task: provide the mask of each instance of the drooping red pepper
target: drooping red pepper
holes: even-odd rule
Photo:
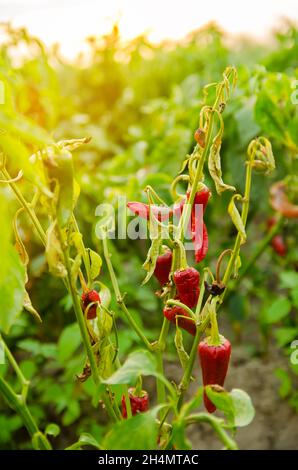
[[[181,316],[186,317],[188,318],[178,318],[177,323],[178,321],[178,326],[183,329],[190,333],[191,335],[195,336],[196,332],[196,327],[194,322],[190,317],[189,313],[186,311],[181,307],[174,305],[176,306],[165,306],[163,310],[163,314],[169,321],[175,325],[176,325],[176,316]]]
[[[221,336],[219,345],[211,345],[211,338],[209,337],[199,343],[198,352],[201,365],[203,382],[204,386],[209,385],[219,385],[223,387],[228,368],[231,352],[231,344],[227,339]],[[216,409],[216,407],[210,400],[204,391],[204,403],[206,408],[209,413],[213,413]]]
[[[131,411],[133,416],[137,414],[137,413],[146,412],[149,408],[149,396],[147,392],[143,390],[141,392],[138,396],[136,393],[136,389],[134,388],[129,388],[128,393],[131,407]],[[123,418],[127,419],[127,412],[125,396],[124,394],[122,397],[121,403],[122,413]]]
[[[191,225],[192,239],[194,244],[195,250],[195,259],[197,263],[198,263],[204,259],[207,253],[209,244],[208,237],[207,227],[203,221],[203,216],[205,210],[210,197],[211,193],[207,186],[203,186],[201,190],[196,193],[192,209],[191,218]],[[203,207],[203,214],[200,208],[201,204]],[[190,193],[186,196],[189,198]]]
[[[150,210],[159,221],[164,221],[169,220],[173,213],[172,209],[168,207],[164,206],[150,205],[144,203],[138,202],[128,202],[127,207],[134,213],[142,218],[149,220],[150,216]]]
[[[178,296],[182,303],[186,304],[189,308],[193,308],[197,303],[200,291],[199,285],[200,281],[200,274],[195,268],[191,267],[187,267],[186,269],[182,269],[175,271],[173,278],[176,286]]]
[[[196,192],[193,205],[193,212],[195,212],[195,205],[198,204],[198,205],[201,204],[203,205],[203,210],[204,212],[211,195],[211,193],[208,187],[204,185],[200,190]],[[188,190],[187,194],[187,198],[189,199],[190,193]]]
[[[94,302],[96,302],[100,303],[101,301],[100,297],[97,291],[95,290],[90,290],[85,292],[84,292],[81,297],[82,308],[84,312],[90,304]],[[92,319],[96,318],[96,315],[97,305],[95,304],[88,309],[87,315],[87,319]]]
[[[168,248],[165,253],[159,256],[158,256],[154,272],[154,276],[156,277],[162,287],[164,285],[169,281],[169,275],[171,270],[172,260],[172,251]]]
[[[288,249],[287,251],[287,246],[284,238],[281,234],[276,234],[272,239],[271,241],[271,245],[273,249],[278,255],[282,257],[286,256]],[[267,222],[267,226],[270,230],[277,222],[275,218],[274,217],[270,217]]]
[[[193,237],[193,241],[195,249],[195,259],[197,263],[198,263],[204,259],[208,251],[209,243],[207,227],[206,227],[205,223],[203,223],[202,234],[202,236],[198,236],[196,233]]]

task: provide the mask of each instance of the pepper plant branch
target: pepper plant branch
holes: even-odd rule
[[[225,446],[229,450],[238,450],[237,444],[229,435],[225,430],[221,424],[219,419],[209,414],[205,413],[199,413],[190,415],[186,419],[186,425],[194,424],[200,422],[204,422],[210,424],[218,436],[221,441]]]
[[[1,335],[0,336],[0,343],[2,343],[4,347],[4,349],[5,355],[14,370],[16,374],[18,379],[20,382],[22,386],[22,397],[24,401],[26,400],[29,384],[30,382],[26,379],[18,365],[15,359],[7,345]]]
[[[71,268],[69,256],[69,250],[63,238],[60,228],[58,226],[58,233],[62,247],[63,254],[64,258],[64,262],[67,274],[67,279],[69,290],[71,296],[77,322],[78,322],[82,340],[87,354],[91,369],[92,373],[92,377],[94,382],[97,386],[101,383],[97,366],[95,358],[93,352],[86,324],[79,300],[76,291],[76,286],[74,285],[71,273]],[[117,417],[108,397],[107,397],[106,393],[102,393],[101,397],[109,415],[117,422]]]
[[[34,211],[31,206],[26,200],[19,189],[18,188],[16,183],[10,181],[8,183],[15,194],[21,205],[27,213],[29,216],[42,242],[45,247],[46,244],[46,235]],[[7,180],[11,180],[10,174],[8,172],[5,168],[1,168],[1,171],[4,176]]]
[[[152,347],[150,343],[139,327],[130,313],[127,308],[122,295],[120,291],[117,279],[114,270],[111,260],[111,256],[109,252],[108,245],[107,237],[105,232],[102,237],[103,249],[104,255],[110,277],[117,302],[120,308],[125,315],[126,318],[130,325],[134,330],[139,337],[144,343],[147,348],[151,351]]]
[[[47,439],[45,435],[42,434],[37,425],[22,396],[16,394],[11,387],[1,375],[0,378],[0,392],[4,397],[10,407],[20,416],[27,430],[31,437],[38,434],[41,438],[39,441],[40,445],[40,449],[47,450],[51,450],[51,445]]]

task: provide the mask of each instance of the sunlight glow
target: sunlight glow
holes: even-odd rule
[[[151,40],[158,41],[169,38],[181,38],[189,32],[202,26],[209,21],[215,21],[229,33],[250,34],[260,39],[265,39],[270,29],[277,26],[281,18],[286,17],[294,21],[298,21],[298,0],[251,0],[247,2],[241,2],[237,0],[210,0],[206,1],[198,0],[186,0],[173,2],[169,0],[97,0],[85,0],[83,2],[76,0],[16,0],[12,2],[6,0],[0,0],[0,21],[9,21],[18,26],[26,26],[30,32],[40,37],[48,44],[59,42],[65,55],[72,58],[83,46],[83,40],[88,36],[108,32],[115,21],[119,22],[121,35],[125,40],[147,32]]]

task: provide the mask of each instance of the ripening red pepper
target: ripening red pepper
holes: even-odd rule
[[[96,302],[101,302],[100,296],[96,290],[90,290],[85,292],[84,292],[81,297],[82,308],[84,312],[86,309],[91,303]],[[92,319],[96,318],[96,315],[97,305],[95,304],[88,309],[87,315],[87,319]]]
[[[168,248],[165,253],[159,256],[158,256],[154,272],[154,276],[156,277],[162,287],[164,285],[169,281],[169,275],[171,270],[172,260],[172,251]]]
[[[189,308],[193,308],[197,303],[200,291],[199,285],[200,281],[200,274],[195,268],[191,267],[187,267],[186,269],[182,269],[175,271],[173,278],[176,286],[178,296],[182,303],[186,304]]]
[[[283,236],[281,234],[277,234],[272,238],[271,243],[271,245],[273,249],[278,255],[282,257],[286,256],[288,249],[287,251],[287,246]],[[270,217],[267,221],[267,225],[268,229],[270,229],[277,223],[275,218],[274,217]]]
[[[150,210],[155,216],[159,221],[164,221],[169,220],[173,213],[172,209],[168,207],[164,206],[150,205],[144,203],[138,202],[128,202],[127,205],[128,208],[137,215],[144,219],[145,219],[149,220],[150,216]]]
[[[193,241],[195,249],[195,259],[197,263],[198,263],[204,259],[208,251],[209,243],[207,227],[206,227],[205,223],[203,223],[202,232],[202,236],[198,236],[198,234],[194,234],[193,239]]]
[[[201,204],[203,205],[203,214],[205,210],[210,197],[211,193],[208,187],[204,186],[201,190],[197,192],[194,199],[194,203],[192,209],[191,221],[191,225],[192,239],[194,244],[195,250],[195,259],[197,263],[198,263],[204,259],[207,253],[209,244],[207,227],[203,221],[203,216],[200,215],[200,212],[197,206]]]
[[[191,335],[195,336],[196,332],[196,327],[194,321],[190,318],[189,313],[182,308],[183,307],[175,306],[165,306],[163,310],[163,314],[165,318],[166,318],[172,323],[176,326],[176,317],[177,315],[182,316],[188,318],[178,318],[178,326],[183,329],[190,333]]]
[[[143,390],[142,391],[140,395],[136,395],[136,389],[131,387],[128,391],[129,398],[131,407],[131,411],[133,416],[141,412],[146,412],[149,408],[149,396],[147,392]],[[122,415],[126,420],[127,416],[127,411],[126,406],[125,395],[123,395],[122,398],[121,405],[122,411]]]
[[[211,338],[209,337],[199,343],[198,350],[201,365],[203,381],[204,386],[209,385],[219,385],[223,387],[228,368],[231,352],[231,344],[227,339],[221,336],[219,345],[211,345]],[[209,413],[213,413],[216,409],[215,405],[210,400],[204,391],[204,403],[206,408]]]
[[[204,212],[211,195],[211,193],[208,187],[204,185],[202,189],[196,192],[195,196],[192,210],[195,211],[195,205],[203,204],[203,210]],[[189,200],[190,192],[191,191],[188,191],[187,193],[187,197]]]

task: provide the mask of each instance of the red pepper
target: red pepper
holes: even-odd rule
[[[169,275],[171,270],[172,260],[172,253],[170,249],[168,249],[165,253],[159,256],[158,256],[155,267],[154,274],[161,286],[166,285],[169,280]]]
[[[130,388],[128,391],[129,398],[130,402],[132,415],[136,415],[138,413],[142,412],[146,412],[149,408],[149,396],[147,392],[143,390],[142,391],[140,396],[136,395],[135,392],[135,388]],[[125,395],[124,396],[123,394],[121,403],[122,411],[122,415],[126,420],[127,416],[127,413]]]
[[[128,202],[127,207],[134,213],[142,218],[149,220],[150,216],[150,210],[160,222],[161,221],[169,220],[173,213],[172,209],[168,207],[164,206],[150,205],[144,203],[138,202]]]
[[[211,338],[209,337],[199,343],[198,350],[202,371],[203,382],[204,386],[216,384],[223,387],[228,368],[231,352],[231,343],[225,338],[221,336],[221,344],[217,346],[210,344]],[[213,413],[216,409],[215,405],[210,400],[204,391],[204,403],[206,408],[209,413]]]
[[[89,304],[93,303],[94,302],[101,302],[100,296],[96,290],[90,290],[85,292],[84,292],[81,297],[82,308],[84,312],[85,311]],[[96,318],[96,315],[97,305],[95,304],[88,309],[87,318],[88,319],[92,319]]]
[[[174,276],[174,280],[176,287],[178,296],[182,303],[186,304],[189,308],[193,308],[197,303],[200,291],[199,285],[200,281],[200,275],[198,271],[192,267],[188,267],[188,268],[175,271]]]
[[[198,263],[204,259],[207,253],[209,244],[208,239],[208,234],[206,226],[202,219],[203,217],[200,212],[197,206],[201,204],[203,207],[203,214],[205,210],[211,194],[207,186],[204,186],[201,190],[197,192],[194,199],[194,203],[192,208],[191,221],[191,225],[192,239],[194,244],[195,250],[195,259],[197,263]]]
[[[287,246],[283,236],[280,234],[278,234],[273,237],[271,241],[271,245],[274,250],[278,255],[282,257],[286,256],[287,252]],[[272,217],[268,219],[267,224],[268,229],[271,229],[276,223],[276,218]]]
[[[192,335],[195,336],[196,332],[196,328],[195,324],[191,318],[190,317],[187,311],[185,311],[182,307],[176,306],[165,306],[163,310],[163,314],[169,321],[175,325],[176,325],[176,317],[177,315],[182,316],[188,318],[178,318],[178,326],[183,329],[187,331]]]
[[[209,244],[207,228],[204,222],[203,224],[202,233],[202,237],[195,234],[193,237],[193,241],[195,249],[195,259],[197,263],[198,263],[204,259],[208,251]]]
[[[196,203],[197,205],[202,204],[203,206],[203,210],[204,212],[211,195],[211,193],[208,187],[204,185],[202,189],[200,191],[196,192],[192,209],[195,214],[195,207]],[[189,200],[190,192],[191,191],[188,191],[187,193],[187,197]]]

